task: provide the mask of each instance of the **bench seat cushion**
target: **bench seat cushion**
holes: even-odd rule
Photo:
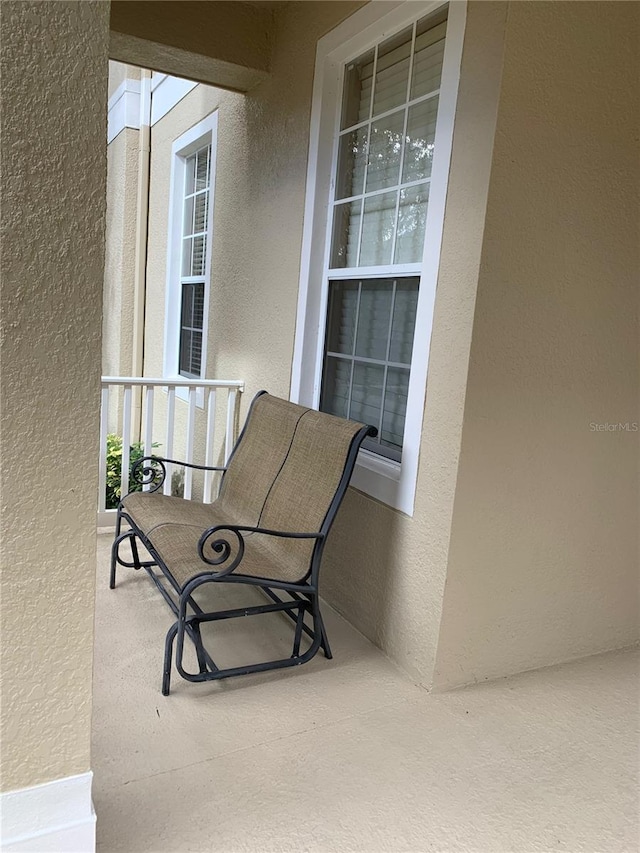
[[[204,504],[149,492],[129,494],[123,501],[124,509],[142,533],[147,536],[166,567],[181,588],[192,578],[204,572],[219,571],[229,564],[237,552],[237,540],[233,533],[221,530],[221,536],[229,542],[233,554],[226,563],[218,567],[209,565],[199,558],[198,543],[204,531],[213,526],[235,523],[223,510],[220,503]],[[297,540],[293,542],[288,554],[284,556],[279,546],[282,540],[264,535],[244,533],[245,551],[242,561],[233,574],[267,578],[278,581],[297,582],[307,573],[309,562],[309,540]],[[212,558],[217,555],[210,549]]]

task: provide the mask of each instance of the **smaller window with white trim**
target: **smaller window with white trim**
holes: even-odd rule
[[[184,377],[188,379],[202,379],[206,376],[210,294],[211,286],[211,258],[214,235],[214,229],[217,128],[217,111],[213,111],[200,122],[190,128],[173,141],[171,152],[171,183],[168,224],[164,348],[163,370],[166,377]]]
[[[211,180],[211,144],[201,148],[185,160],[185,174],[181,255],[180,289],[181,293],[179,351],[179,375],[191,378],[201,377],[203,344],[205,287]]]

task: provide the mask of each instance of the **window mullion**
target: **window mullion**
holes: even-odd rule
[[[422,95],[420,95],[406,102],[406,106],[410,107],[439,95],[440,87]],[[367,125],[369,119],[364,119],[348,128],[338,131],[338,136],[341,137],[357,130],[361,129]],[[386,118],[395,112],[399,112],[402,107],[395,106],[375,116],[377,121]]]
[[[377,195],[380,195],[388,193],[399,187],[403,189],[412,187],[419,184],[428,183],[431,181],[431,177],[425,177],[406,182],[401,181],[397,184],[381,188],[381,189],[371,191],[367,194],[367,198],[371,198]],[[362,193],[354,196],[342,198],[333,202],[336,206],[351,202],[357,201],[363,198]]]
[[[360,308],[362,285],[362,281],[359,281],[354,325],[354,331],[351,358],[351,367],[349,383],[349,387],[347,401],[347,408],[346,419],[350,418],[353,387],[353,378],[355,366],[355,356],[357,339]]]
[[[387,337],[387,345],[386,349],[381,402],[379,423],[378,436],[378,441],[381,442],[382,438],[382,433],[388,374],[393,323],[397,284],[397,279],[393,279],[390,310],[389,323]],[[415,25],[414,27],[414,39],[415,37]]]
[[[366,186],[368,173],[371,136],[371,128],[373,112],[375,93],[377,66],[379,45],[376,45],[374,54],[372,84],[370,100],[367,137],[367,142],[365,164],[363,176],[363,194],[360,206],[360,218],[358,234],[356,262],[357,266],[360,260],[362,237],[364,221],[364,209]]]
[[[395,259],[401,190],[400,186],[402,182],[405,154],[407,139],[408,114],[409,110],[408,103],[410,97],[415,50],[417,22],[414,22],[412,32],[412,41],[408,74],[406,98],[405,99],[404,117],[398,177],[398,187],[396,191],[396,201],[392,242],[391,247],[391,264]],[[395,281],[394,283],[394,294],[395,292]]]

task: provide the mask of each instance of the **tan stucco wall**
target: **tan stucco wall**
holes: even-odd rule
[[[425,686],[430,686],[436,652],[444,586],[446,577],[451,519],[453,509],[475,297],[482,246],[488,186],[501,75],[506,3],[470,3],[468,9],[432,339],[419,469],[413,518],[401,514],[352,489],[348,493],[328,545],[323,573],[324,596],[347,618]]]
[[[133,361],[135,243],[137,208],[138,148],[139,130],[125,128],[109,143],[107,151],[107,198],[106,239],[102,329],[102,374],[112,376],[130,376],[134,374]],[[118,432],[122,417],[122,394],[113,389],[110,394],[108,414],[108,428],[110,432]],[[110,80],[128,67],[118,63],[110,63]]]
[[[131,375],[132,362],[133,310],[137,176],[138,160],[138,130],[126,128],[108,145],[107,212],[103,330],[103,370],[108,375]]]
[[[638,5],[630,3],[515,3],[509,7],[503,79],[469,372],[462,444],[436,678],[440,687],[501,675],[632,643],[638,638],[638,432],[592,432],[591,423],[638,422],[638,115]]]
[[[1,548],[1,704],[2,790],[14,789],[89,770],[99,401],[101,304],[104,251],[108,3],[3,2],[1,22],[2,176],[2,343],[0,468],[2,479]]]

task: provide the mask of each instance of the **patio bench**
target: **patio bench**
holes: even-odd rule
[[[332,657],[320,610],[318,588],[320,563],[326,539],[347,488],[362,440],[368,435],[376,436],[375,428],[329,415],[275,397],[263,391],[253,399],[247,420],[225,468],[209,468],[154,456],[141,459],[132,466],[132,475],[144,490],[131,492],[120,502],[112,551],[110,585],[114,589],[117,565],[146,570],[177,618],[166,634],[162,694],[169,695],[174,640],[176,669],[182,677],[194,683],[307,663],[321,647],[327,659]],[[279,611],[295,622],[292,653],[289,657],[228,668],[218,668],[203,643],[200,627],[202,623]],[[210,505],[167,495],[160,491],[167,474],[167,463],[223,472],[218,498]],[[193,595],[205,584],[240,583],[261,589],[269,603],[227,610],[205,611]],[[183,659],[185,635],[195,646],[198,672],[188,672]],[[124,558],[120,550],[123,542],[130,542],[131,558]],[[309,646],[302,651],[303,634],[308,638]],[[149,554],[141,556],[139,542]]]

